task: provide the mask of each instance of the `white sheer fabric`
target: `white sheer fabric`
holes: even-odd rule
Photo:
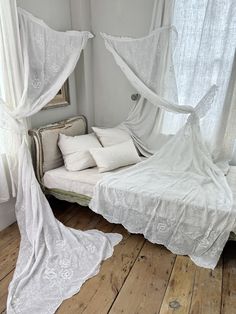
[[[204,94],[207,90],[209,85],[215,84],[220,88],[211,109],[201,122],[201,127],[204,137],[208,142],[208,144],[216,159],[227,157],[231,157],[224,154],[228,149],[224,146],[224,140],[230,108],[234,104],[225,96],[228,92],[229,83],[232,67],[236,45],[236,2],[233,0],[207,0],[191,1],[177,0],[175,3],[172,22],[175,26],[178,32],[178,40],[174,56],[174,63],[178,88],[179,103],[190,104],[195,105],[199,99],[199,95]],[[186,117],[168,113],[165,113],[163,121],[162,129],[164,133],[174,133],[182,127],[186,121]]]
[[[161,133],[161,124],[163,112],[159,107],[155,106],[142,96],[131,110],[127,118],[119,127],[127,130],[132,136],[138,149],[144,156],[148,157],[157,151],[170,137]],[[177,38],[176,32],[170,31],[170,27],[163,27],[164,26],[171,25],[174,5],[174,0],[164,1],[166,0],[155,0],[154,4],[152,20],[150,30],[151,32],[158,28],[162,27],[162,38],[163,41],[162,46],[162,50],[165,50],[165,54],[162,55],[163,61],[158,63],[158,66],[155,70],[157,74],[155,79],[159,82],[159,87],[158,94],[163,97],[164,97],[172,102],[178,103],[177,90],[177,85],[175,81],[175,76],[171,75],[162,75],[174,70],[171,50],[173,46],[169,44],[172,38],[174,46]],[[171,88],[165,88],[165,86],[171,86]]]
[[[4,136],[8,140],[3,148],[6,156],[12,155],[11,161],[16,163],[15,171],[10,168],[13,182],[17,189],[16,215],[21,235],[21,245],[15,273],[9,288],[7,307],[7,313],[35,313],[39,314],[54,313],[63,300],[78,292],[82,284],[89,278],[98,273],[101,261],[112,255],[113,247],[121,240],[121,236],[116,234],[107,234],[94,230],[83,232],[66,227],[56,220],[46,199],[35,177],[29,152],[26,141],[25,119],[38,111],[55,96],[60,87],[74,69],[81,52],[91,34],[87,32],[57,32],[51,29],[30,14],[20,9],[18,15],[15,1],[0,1],[1,39],[4,44],[0,46],[1,60],[5,68],[4,97],[1,101],[0,130]],[[11,152],[15,149],[15,155]]]
[[[21,81],[22,77],[19,73],[19,67],[21,63],[18,57],[18,51],[21,52],[20,46],[18,41],[14,41],[14,38],[19,35],[12,19],[12,14],[14,17],[14,4],[11,0],[7,4],[2,1],[0,3],[0,19],[1,23],[0,32],[0,103],[0,171],[0,202],[4,202],[10,199],[10,196],[15,196],[15,185],[13,181],[14,180],[7,180],[8,174],[10,174],[12,179],[12,175],[13,169],[10,170],[10,165],[13,155],[15,155],[15,143],[5,124],[5,119],[7,119],[3,111],[2,100],[8,101],[9,110],[14,110],[20,97]],[[13,148],[13,153],[9,155],[9,148]],[[4,19],[8,21],[8,25],[4,26]],[[8,47],[7,51],[4,50],[4,47]],[[9,73],[11,71],[14,75],[14,76]],[[11,92],[11,99],[10,95]]]
[[[194,108],[189,105],[178,105],[178,103],[170,102],[167,98],[176,98],[175,83],[175,77],[171,61],[172,57],[172,47],[169,41],[170,37],[170,32],[175,28],[171,27],[164,27],[156,29],[146,36],[139,39],[123,37],[116,37],[105,34],[102,35],[105,41],[106,48],[111,52],[116,62],[133,86],[140,92],[142,96],[149,100],[153,104],[168,111],[185,114],[194,113]],[[165,62],[170,65],[166,72],[166,69],[162,66]],[[175,93],[173,97],[169,96],[170,95],[168,84],[170,84],[171,93]],[[162,80],[158,79],[160,74],[163,78]],[[160,91],[163,95],[159,96]]]
[[[166,27],[152,31],[148,36],[139,39],[114,37],[107,35],[103,35],[107,49],[112,53],[116,62],[131,83],[141,95],[154,105],[168,112],[173,112],[176,116],[186,115],[185,124],[161,149],[148,160],[117,174],[107,176],[96,185],[90,207],[112,222],[124,224],[130,232],[143,233],[150,241],[166,245],[172,252],[180,254],[187,254],[200,266],[214,268],[216,265],[230,232],[235,229],[236,209],[232,209],[233,200],[231,191],[222,171],[214,164],[210,151],[202,137],[200,127],[200,119],[204,118],[218,94],[214,85],[201,100],[203,92],[198,89],[193,104],[188,102],[180,105],[171,101],[169,89],[174,92],[175,74],[171,66],[172,49],[170,32],[171,28]],[[205,84],[204,91],[210,87],[212,80],[206,80],[203,74]],[[144,114],[149,115],[144,109],[139,118],[141,122]],[[163,66],[163,60],[167,63],[170,67]],[[144,132],[146,126],[143,122]]]

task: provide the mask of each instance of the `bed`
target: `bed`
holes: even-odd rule
[[[29,134],[33,140],[33,157],[36,176],[45,194],[54,196],[59,199],[71,202],[75,202],[83,206],[88,206],[89,203],[93,195],[93,189],[97,182],[106,174],[99,173],[96,167],[80,171],[70,172],[66,170],[63,164],[62,156],[57,145],[58,138],[58,134],[61,133],[68,135],[81,135],[87,133],[87,122],[84,116],[78,116],[55,123],[35,129],[30,129]],[[236,167],[232,166],[227,176],[228,181],[234,195],[234,206],[236,206]],[[232,232],[231,235],[230,240],[236,240],[236,235]],[[119,169],[114,171],[120,171]]]
[[[108,173],[99,173],[97,167],[91,168],[84,170],[71,172],[67,171],[64,165],[61,153],[57,145],[58,140],[58,136],[60,133],[72,136],[87,134],[87,121],[85,117],[80,115],[75,117],[37,128],[29,130],[29,134],[32,138],[32,153],[35,172],[38,181],[45,194],[52,195],[58,199],[77,203],[83,206],[88,206],[93,194],[93,189],[95,185],[102,177]],[[118,170],[120,169],[112,171],[115,172],[120,171]],[[125,169],[126,167],[121,168]]]

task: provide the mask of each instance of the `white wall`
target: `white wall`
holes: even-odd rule
[[[2,204],[0,204],[0,231],[2,230],[11,224],[15,221],[15,199],[11,199],[10,201]]]
[[[142,0],[71,0],[72,24],[72,28],[81,29],[81,24],[77,24],[81,19],[81,13],[85,12],[84,8],[86,7],[86,15],[90,17],[90,29],[95,36],[91,43],[90,61],[93,67],[92,72],[92,76],[93,82],[90,82],[90,90],[93,90],[93,98],[88,104],[81,93],[78,99],[79,107],[79,111],[84,110],[84,106],[91,106],[91,101],[93,101],[93,116],[95,125],[102,126],[114,126],[125,119],[133,103],[130,98],[131,94],[135,92],[129,83],[115,63],[109,52],[105,49],[104,42],[99,33],[106,32],[115,35],[142,36],[148,33],[152,12],[154,0],[150,0],[146,1]],[[78,78],[82,73],[81,71],[76,73],[77,83],[81,82]],[[85,53],[88,51],[86,47]],[[78,89],[81,87],[77,85]],[[83,109],[81,106],[83,103]]]
[[[71,19],[70,0],[17,0],[17,4],[21,7],[29,11],[38,17],[42,19],[50,26],[55,29],[60,31],[67,30],[71,29]],[[32,119],[32,126],[35,127],[47,124],[53,122],[76,115],[78,112],[78,107],[76,97],[76,91],[75,76],[76,75],[72,74],[69,80],[70,95],[71,105],[64,107],[42,111],[35,115]],[[14,201],[13,199],[8,202],[0,205],[0,230],[6,227],[15,221],[14,206]]]
[[[78,106],[78,113],[83,115],[87,117],[89,127],[94,125],[94,108],[93,75],[93,39],[88,41],[86,48],[81,55],[80,59],[77,66],[75,70],[76,82],[76,86]],[[91,17],[90,0],[71,0],[71,10],[72,28],[75,30],[84,30],[91,31]]]
[[[96,36],[93,41],[94,75],[94,95],[95,117],[95,124],[99,126],[114,126],[125,119],[133,103],[130,97],[135,91],[116,64],[112,56],[105,48],[104,42],[99,33],[103,32],[119,36],[130,36],[139,37],[147,34],[149,29],[154,0],[145,1],[141,0],[91,0],[92,31]]]

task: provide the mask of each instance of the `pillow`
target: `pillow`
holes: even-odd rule
[[[107,147],[99,148],[94,148],[89,150],[94,159],[95,160],[98,167],[98,171],[101,172],[99,173],[109,171],[115,169],[137,163],[137,162],[142,161],[141,160],[134,145],[132,140],[130,140],[119,144]]]
[[[117,128],[109,128],[103,129],[105,128],[92,127],[92,129],[98,138],[101,144],[105,147],[114,145],[119,144],[123,142],[125,142],[131,139],[130,135],[125,131],[121,129]]]
[[[59,134],[59,138],[58,145],[62,153],[64,161],[65,166],[68,171],[77,171],[96,166],[96,164],[93,158],[89,152],[89,149],[94,148],[102,147],[95,135],[95,134],[91,133],[93,134],[89,134],[77,136],[68,136],[63,134]]]

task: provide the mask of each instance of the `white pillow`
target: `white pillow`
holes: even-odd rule
[[[68,171],[77,171],[96,166],[95,162],[88,149],[102,147],[95,135],[95,134],[91,133],[93,134],[89,134],[77,136],[68,136],[63,134],[59,134],[59,138],[58,145],[62,153],[64,161],[65,166]]]
[[[131,139],[130,135],[125,131],[121,129],[117,128],[109,128],[103,129],[105,128],[92,127],[92,129],[98,138],[100,142],[104,147],[111,146],[125,142]]]
[[[107,147],[99,148],[94,148],[89,150],[97,164],[99,173],[104,172],[137,163],[137,162],[142,161],[141,160],[134,145],[132,140],[130,140],[119,144]]]

